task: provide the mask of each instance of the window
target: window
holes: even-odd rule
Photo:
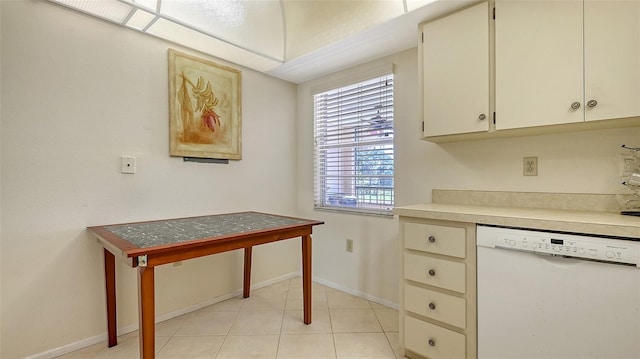
[[[393,74],[384,76],[314,95],[314,162],[315,166],[314,185],[315,208],[331,209],[382,214],[391,214],[394,203],[394,181]]]

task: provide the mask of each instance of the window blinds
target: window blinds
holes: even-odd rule
[[[394,193],[393,96],[393,74],[387,75],[314,95],[314,148],[314,189],[315,207],[329,209],[390,214],[394,203]]]

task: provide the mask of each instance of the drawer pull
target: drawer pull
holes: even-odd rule
[[[436,271],[433,269],[429,269],[428,272],[429,275],[433,277],[434,276],[436,275]]]
[[[431,310],[435,310],[436,306],[433,302],[430,302],[428,305],[429,309]]]
[[[436,240],[435,236],[429,236],[428,238],[428,242],[431,243],[435,243],[436,241]]]
[[[428,345],[432,347],[435,347],[435,343],[436,344],[434,339],[429,339],[428,341]]]

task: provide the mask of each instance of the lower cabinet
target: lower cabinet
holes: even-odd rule
[[[400,303],[400,325],[399,346],[405,357],[438,359],[443,358],[477,358],[476,327],[476,259],[475,224],[432,220],[410,217],[400,217],[402,239],[402,263]]]

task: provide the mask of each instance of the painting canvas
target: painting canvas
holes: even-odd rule
[[[240,160],[242,153],[241,128],[241,71],[169,49],[170,156],[175,156]]]

